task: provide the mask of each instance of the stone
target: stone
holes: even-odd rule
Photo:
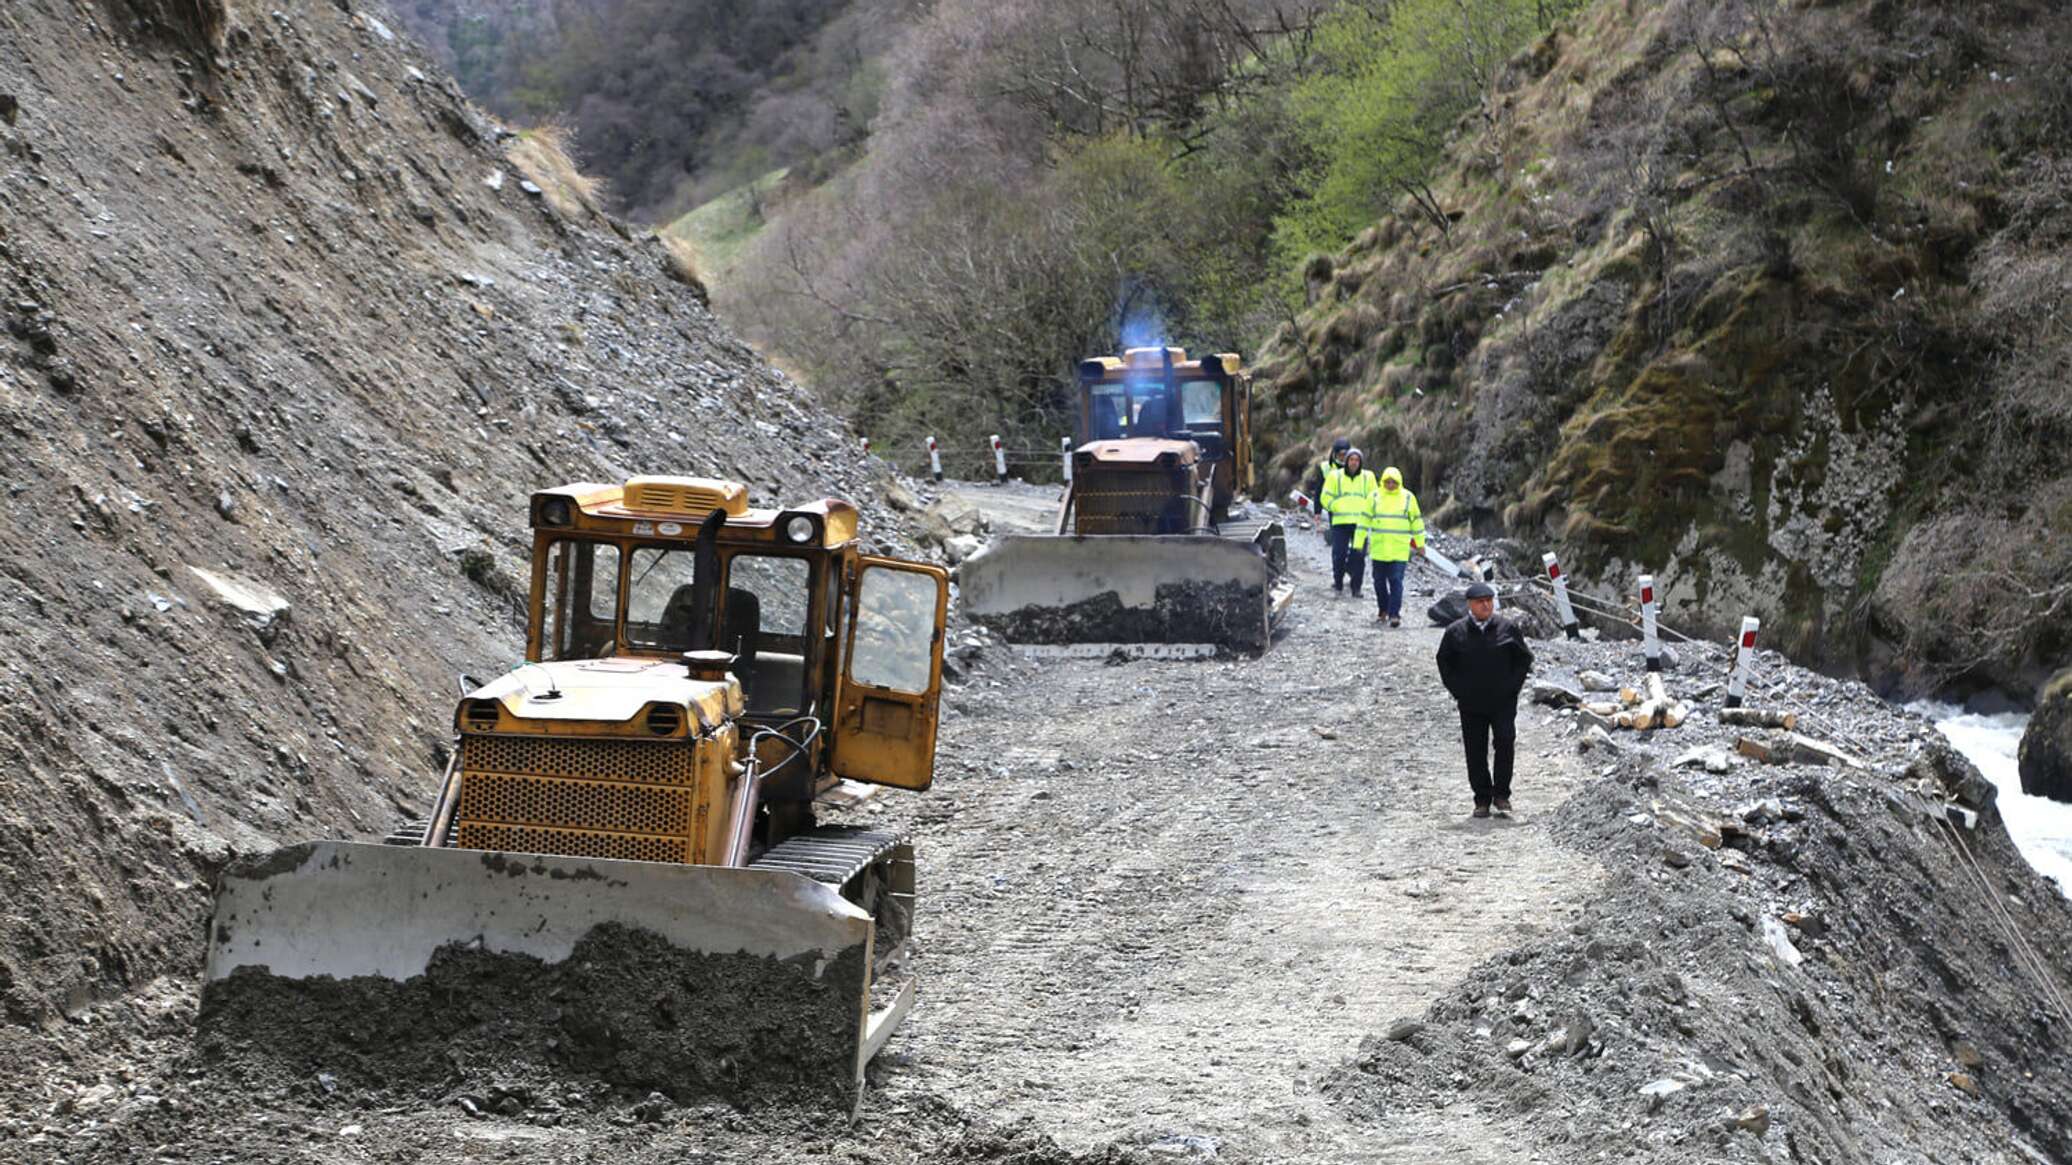
[[[544,192],[541,187],[528,180],[521,180],[518,185],[523,193],[536,198],[542,197]]]
[[[1426,1026],[1422,1020],[1411,1017],[1399,1017],[1390,1024],[1385,1033],[1385,1038],[1394,1042],[1406,1042],[1424,1030]]]
[[[1579,672],[1578,680],[1585,692],[1595,692],[1618,691],[1621,687],[1619,681],[1606,673],[1592,670]]]
[[[881,490],[881,495],[886,505],[894,510],[905,513],[919,513],[923,508],[919,499],[912,490],[894,478],[885,482]]]
[[[1671,868],[1680,869],[1688,867],[1691,862],[1691,857],[1680,849],[1668,848],[1663,852],[1663,862]]]
[[[218,572],[190,566],[189,571],[207,586],[218,603],[242,615],[257,630],[267,630],[288,617],[292,606],[288,599],[264,584],[227,572]]]
[[[1533,679],[1527,683],[1527,696],[1531,702],[1552,707],[1575,707],[1583,702],[1581,694],[1565,686],[1545,680]]]
[[[950,537],[943,544],[945,556],[951,565],[955,565],[978,553],[983,544],[978,538],[970,535],[958,534]]]
[[[236,499],[226,491],[222,491],[217,497],[215,507],[220,516],[226,519],[232,518],[237,507]]]
[[[488,177],[483,180],[483,184],[492,191],[500,191],[504,185],[505,175],[502,170],[492,171]]]
[[[4,122],[11,127],[17,125],[19,116],[19,100],[15,95],[0,93],[0,120]]]
[[[1950,1072],[1946,1078],[1952,1086],[1974,1098],[1979,1098],[1980,1090],[1973,1076],[1965,1072]]]
[[[1983,812],[1996,806],[1998,789],[1973,763],[1942,739],[1936,738],[1924,743],[1906,770],[1905,777],[1908,781],[1940,789],[1959,804]]]
[[[1740,1129],[1751,1133],[1760,1138],[1766,1134],[1770,1126],[1770,1118],[1767,1106],[1761,1105],[1754,1105],[1743,1110],[1735,1119],[1735,1125]]]
[[[1437,600],[1429,606],[1426,613],[1428,618],[1434,625],[1444,627],[1466,616],[1467,612],[1464,591],[1455,591],[1450,594]]]
[[[1514,1060],[1520,1059],[1532,1049],[1532,1042],[1523,1038],[1510,1040],[1505,1050],[1507,1057]]]
[[[2067,668],[2045,685],[2018,748],[2018,762],[2021,786],[2025,794],[2072,802],[2072,668]]]
[[[1968,1041],[1958,1041],[1953,1047],[1952,1051],[1953,1057],[1959,1065],[1966,1069],[1976,1069],[1982,1065],[1983,1058],[1977,1047]]]
[[[1605,750],[1616,751],[1619,747],[1604,727],[1592,725],[1579,742],[1579,751]]]
[[[1715,859],[1721,867],[1746,875],[1752,875],[1753,869],[1749,859],[1737,850],[1731,849],[1721,849],[1715,853]]]
[[[1731,760],[1725,752],[1715,747],[1701,746],[1686,751],[1671,762],[1672,767],[1701,767],[1710,773],[1725,773],[1731,770],[1732,764]]]
[[[1804,955],[1796,947],[1785,924],[1775,917],[1766,916],[1762,919],[1761,930],[1763,939],[1780,963],[1788,967],[1798,967],[1804,960]]]

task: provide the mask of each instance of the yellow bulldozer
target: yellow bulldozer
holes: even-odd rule
[[[676,961],[631,992],[630,1012],[571,1017],[610,1033],[612,1058],[635,1062],[625,1042],[647,1032],[664,1050],[638,1049],[682,1090],[751,1093],[771,1063],[781,1083],[860,1097],[864,1068],[912,1004],[913,979],[891,980],[913,920],[912,847],[900,833],[815,824],[814,801],[845,779],[920,791],[932,782],[948,584],[940,568],[860,553],[857,509],[833,498],[787,509],[751,509],[738,482],[657,476],[544,490],[530,498],[534,539],[525,661],[505,676],[464,691],[452,715],[457,741],[428,815],[378,844],[319,840],[236,863],[220,877],[207,950],[203,1014],[235,1015],[243,988],[291,979],[299,989],[415,983],[462,957],[518,957],[546,983],[564,963],[594,963],[600,928],[658,943]],[[651,992],[673,1000],[658,1019]]]
[[[1276,519],[1238,514],[1241,496],[1252,486],[1251,375],[1235,353],[1190,358],[1179,347],[1132,348],[1119,357],[1090,358],[1078,364],[1078,440],[1052,534],[1000,536],[957,568],[961,602],[974,618],[1013,642],[1036,644],[1172,644],[1249,651],[1266,649],[1292,598],[1284,529]]]

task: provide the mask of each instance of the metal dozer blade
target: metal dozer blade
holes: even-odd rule
[[[1014,643],[1045,645],[1082,644],[1204,644],[1234,651],[1264,651],[1293,589],[1284,579],[1285,541],[1275,524],[1245,538],[1226,534],[1096,535],[1002,535],[958,566],[960,600],[972,617]],[[1281,538],[1277,547],[1254,543]]]
[[[477,1047],[489,1058],[592,1072],[628,1087],[724,1097],[741,1104],[777,1098],[854,1111],[862,1093],[863,1068],[912,1000],[908,992],[872,1015],[873,919],[830,885],[787,871],[326,841],[300,844],[234,864],[221,877],[206,954],[201,1027],[220,1042],[268,1041],[274,1054],[363,1067],[373,1074],[409,1073],[415,1048],[450,1056]]]

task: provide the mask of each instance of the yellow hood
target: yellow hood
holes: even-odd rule
[[[1383,489],[1399,488],[1403,479],[1401,471],[1397,467],[1391,466],[1384,469],[1380,479]]]

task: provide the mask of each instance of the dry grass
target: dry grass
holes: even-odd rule
[[[707,297],[709,291],[700,273],[700,258],[694,245],[688,240],[663,231],[656,236],[663,250],[663,270],[673,279],[690,288],[702,299]]]
[[[522,131],[506,150],[508,159],[524,178],[540,188],[546,201],[563,219],[581,221],[602,211],[606,194],[602,180],[583,174],[574,161],[572,147],[573,134],[565,125],[551,123]]]

